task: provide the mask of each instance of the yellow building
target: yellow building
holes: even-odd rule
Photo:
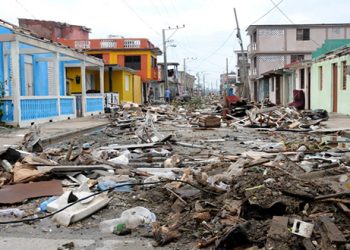
[[[108,93],[109,92],[119,93],[119,99],[121,103],[126,102],[132,102],[140,104],[142,103],[142,86],[141,77],[136,74],[135,70],[134,70],[116,65],[105,65],[104,78],[104,92]],[[80,94],[82,90],[81,83],[81,75],[80,68],[66,68],[66,76],[68,83],[69,94]],[[97,71],[86,69],[86,87],[87,93],[99,92],[99,72]]]
[[[129,101],[138,100],[134,102],[140,103],[147,100],[147,95],[148,91],[151,86],[155,87],[159,84],[157,62],[157,56],[162,54],[160,49],[152,44],[148,39],[142,38],[109,38],[105,39],[71,40],[63,39],[59,39],[60,42],[76,49],[83,50],[87,53],[103,60],[105,64],[105,91],[108,92],[112,90],[118,92],[122,101]],[[69,88],[72,93],[80,91],[81,87],[76,83],[75,78],[80,73],[70,68],[67,73],[71,79]],[[95,73],[91,72],[91,74],[87,74],[87,84],[89,84],[89,76],[92,80]],[[141,90],[139,92],[139,82],[141,86]],[[92,90],[94,86],[90,86]],[[135,78],[135,75],[140,76]]]

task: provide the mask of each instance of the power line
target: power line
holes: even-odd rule
[[[159,36],[161,36],[161,34],[150,25],[132,8],[127,2],[126,0],[122,0],[122,1],[136,16],[150,29]]]
[[[289,20],[293,25],[295,23],[281,10],[278,6],[278,4],[277,6],[273,0],[270,0],[273,4],[280,12],[280,13],[286,17],[288,21]]]
[[[211,57],[216,53],[223,47],[224,47],[229,40],[232,36],[234,34],[235,30],[233,30],[229,35],[220,46],[211,53],[206,57],[202,60],[206,60]]]
[[[273,8],[272,8],[263,15],[249,25],[249,26],[254,24],[255,23],[256,23],[266,16],[281,4],[284,0],[282,0],[276,4],[275,3]]]
[[[23,4],[18,1],[20,0],[16,0],[16,3],[23,9],[32,16],[32,18],[36,19],[36,18]]]

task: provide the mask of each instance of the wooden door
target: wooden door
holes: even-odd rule
[[[333,77],[332,81],[333,81],[333,98],[333,112],[337,112],[338,94],[337,82],[338,78],[337,71],[337,63],[333,63],[332,65]]]

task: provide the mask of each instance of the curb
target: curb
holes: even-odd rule
[[[110,124],[109,121],[108,123],[80,130],[61,134],[47,138],[42,139],[41,141],[43,146],[45,147],[51,144],[55,144],[65,140],[68,140],[69,138],[85,134],[94,132],[97,130],[102,129]]]

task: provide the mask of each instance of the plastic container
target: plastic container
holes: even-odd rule
[[[99,226],[102,233],[113,233],[113,232],[118,225],[120,225],[124,224],[126,229],[132,229],[136,228],[141,225],[149,224],[156,221],[156,217],[154,213],[150,212],[147,208],[141,207],[135,207],[122,212],[122,213],[120,217],[115,219],[102,221]]]
[[[118,218],[116,219],[106,220],[101,222],[99,226],[100,229],[102,233],[113,233],[115,227],[120,224],[121,226],[122,224],[126,225],[126,221],[127,222],[125,218]]]
[[[40,204],[38,210],[41,212],[46,212],[47,210],[47,208],[48,204],[52,202],[58,198],[59,197],[54,196],[52,197],[51,197]]]

